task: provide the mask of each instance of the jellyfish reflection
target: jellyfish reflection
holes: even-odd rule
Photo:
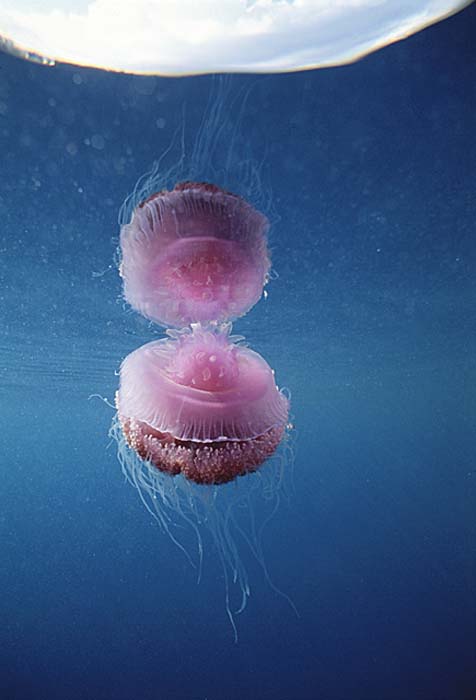
[[[135,208],[130,222],[122,227],[121,234],[122,261],[120,271],[123,278],[125,298],[133,308],[148,318],[167,326],[182,327],[188,323],[228,320],[243,315],[259,300],[268,275],[270,264],[266,242],[268,220],[242,198],[208,183],[184,182],[175,185],[172,190],[155,193]]]

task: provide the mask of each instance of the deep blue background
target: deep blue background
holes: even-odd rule
[[[164,79],[123,76],[65,66],[46,68],[0,55],[0,461],[2,477],[0,520],[0,697],[4,700],[184,700],[471,700],[476,697],[475,599],[476,271],[476,6],[461,14],[355,64],[337,69],[268,77],[233,76],[232,93],[252,86],[241,125],[251,151],[264,159],[263,180],[271,184],[276,219],[270,236],[277,279],[269,285],[269,296],[236,326],[276,369],[278,381],[291,389],[296,427],[295,492],[266,531],[265,549],[270,572],[299,608],[300,620],[268,587],[258,567],[249,562],[253,591],[248,607],[238,621],[240,640],[236,646],[224,612],[222,575],[213,550],[208,547],[201,586],[179,551],[161,534],[131,488],[125,484],[107,434],[113,411],[92,394],[113,398],[120,359],[154,332],[123,306],[113,257],[118,234],[117,211],[136,181],[168,144],[185,111],[187,136],[195,137],[213,78]]]

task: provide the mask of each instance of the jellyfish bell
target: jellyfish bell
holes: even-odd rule
[[[123,281],[125,298],[133,308],[146,317],[163,325],[181,328],[190,323],[235,319],[245,313],[260,299],[269,271],[270,263],[267,247],[268,219],[242,198],[211,184],[186,182],[177,184],[171,191],[162,191],[151,195],[134,209],[130,222],[122,226],[120,240],[122,259],[120,270]]]
[[[222,484],[255,470],[274,453],[282,438],[288,421],[289,401],[276,385],[273,371],[260,355],[229,336],[230,325],[219,328],[204,328],[196,326],[189,330],[170,334],[168,338],[149,343],[130,354],[121,365],[120,384],[116,399],[119,419],[126,441],[141,458],[147,460],[158,469],[173,475],[181,474],[197,484]]]

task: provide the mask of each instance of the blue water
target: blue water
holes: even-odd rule
[[[231,95],[248,95],[239,124],[245,145],[262,164],[262,188],[271,188],[273,279],[268,296],[234,327],[274,366],[279,384],[290,388],[295,427],[294,491],[265,531],[263,546],[273,581],[295,601],[300,617],[268,585],[259,566],[242,549],[253,589],[247,608],[236,620],[240,639],[236,645],[225,611],[222,571],[212,546],[207,546],[201,584],[181,552],[162,534],[134,491],[124,480],[108,432],[114,411],[95,394],[113,401],[120,359],[158,332],[124,306],[115,262],[118,210],[137,180],[171,142],[178,126],[184,125],[187,143],[193,143],[216,81],[209,77],[170,79],[130,77],[65,66],[47,68],[0,55],[0,464],[2,468],[0,591],[0,699],[6,700],[473,700],[476,696],[475,512],[476,354],[476,56],[476,6],[348,67],[289,75],[231,77]],[[230,107],[226,120],[236,124],[237,113]]]

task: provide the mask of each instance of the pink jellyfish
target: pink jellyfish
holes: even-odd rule
[[[225,483],[255,469],[272,454],[281,440],[288,419],[288,400],[276,387],[273,372],[261,356],[229,339],[230,325],[222,323],[245,313],[260,298],[270,267],[266,236],[268,220],[244,200],[211,184],[184,182],[167,191],[151,195],[134,210],[130,223],[123,226],[121,232],[122,261],[120,269],[124,282],[124,294],[128,302],[145,316],[161,323],[181,327],[190,322],[193,328],[177,333],[169,332],[168,339],[153,342],[137,350],[125,359],[121,368],[121,381],[116,401],[120,423],[127,442],[139,455],[161,470],[173,475],[180,473],[192,481],[203,484]]]
[[[150,342],[131,353],[121,364],[120,383],[116,396],[117,416],[112,427],[125,477],[138,489],[142,501],[178,547],[192,560],[182,540],[181,522],[191,527],[197,538],[199,572],[202,558],[202,531],[212,534],[221,562],[225,581],[226,609],[237,639],[234,615],[243,610],[250,592],[247,574],[235,538],[243,536],[275,591],[264,562],[253,500],[260,490],[270,511],[264,516],[264,523],[275,512],[286,475],[285,461],[276,460],[275,469],[258,469],[275,451],[288,429],[289,397],[275,385],[274,372],[260,355],[246,346],[240,336],[231,336],[231,321],[246,313],[261,297],[271,267],[267,245],[268,219],[242,198],[211,184],[187,181],[149,196],[155,183],[153,176],[143,202],[136,206],[129,221],[122,226],[120,240],[122,257],[120,268],[126,301],[144,316],[164,326],[171,326],[165,338]],[[233,610],[228,593],[233,583],[241,590],[241,603]]]
[[[120,386],[116,400],[119,419],[126,440],[141,458],[148,460],[157,468],[172,475],[181,473],[189,480],[202,484],[220,484],[257,469],[275,450],[281,440],[288,418],[288,398],[276,388],[273,371],[260,355],[230,338],[228,326],[204,328],[198,325],[180,332],[169,331],[169,338],[148,343],[129,355],[120,368]]]
[[[180,328],[189,323],[230,320],[243,315],[259,300],[268,276],[270,262],[267,251],[266,236],[269,224],[266,218],[240,197],[211,184],[184,182],[176,185],[172,191],[164,191],[151,195],[134,210],[130,223],[122,226],[120,239],[122,258],[120,270],[124,285],[124,296],[132,307],[146,317],[163,325]]]

